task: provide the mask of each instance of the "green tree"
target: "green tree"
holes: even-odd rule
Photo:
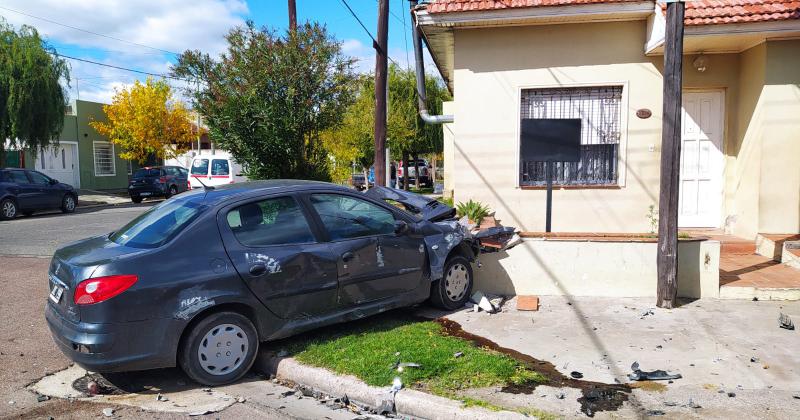
[[[217,59],[197,51],[184,51],[172,73],[177,76],[200,79],[198,89],[192,94],[195,108],[204,116],[211,137],[220,147],[230,151],[237,160],[245,165],[248,176],[252,178],[296,178],[329,179],[328,169],[329,159],[319,140],[320,133],[340,123],[346,108],[352,102],[353,60],[342,55],[340,44],[330,35],[325,27],[315,23],[307,23],[281,36],[266,28],[257,28],[252,22],[231,30],[226,37],[228,50]]]
[[[0,17],[0,162],[4,162],[5,139],[14,147],[34,149],[47,146],[60,135],[63,125],[67,94],[61,83],[62,79],[69,86],[69,70],[65,61],[53,55],[56,51],[41,38],[35,28],[24,25],[17,31]]]
[[[441,153],[443,145],[443,136],[441,126],[426,125],[418,116],[415,72],[411,69],[403,69],[394,64],[389,66],[389,99],[387,133],[388,143],[394,158],[399,159],[405,154]],[[357,166],[368,168],[374,160],[374,115],[375,103],[373,74],[360,77],[355,92],[356,99],[346,112],[341,124],[324,133],[323,137],[326,148],[335,158],[337,165],[332,170],[332,178],[337,181],[345,180],[350,173],[349,164],[354,161]],[[426,77],[426,84],[429,110],[434,113],[441,111],[441,103],[449,99],[449,92],[434,77]]]

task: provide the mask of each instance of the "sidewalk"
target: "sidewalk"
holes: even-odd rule
[[[800,302],[770,302],[698,300],[673,310],[655,309],[653,299],[575,298],[544,296],[539,312],[518,312],[513,300],[503,307],[503,312],[494,315],[463,310],[446,316],[461,325],[465,332],[477,335],[504,347],[553,365],[562,374],[569,378],[573,371],[582,374],[583,380],[625,385],[634,388],[620,410],[596,412],[597,417],[636,417],[665,414],[671,418],[800,418],[800,353],[800,332],[780,329],[777,321],[780,311],[800,321]],[[580,389],[539,386],[526,394],[499,389],[466,390],[465,395],[507,407],[534,407],[569,417],[586,417],[580,411]],[[667,381],[633,382],[628,377],[633,362],[638,362],[643,371],[662,370],[683,375],[671,383]]]
[[[111,205],[130,204],[131,202],[126,190],[106,190],[102,191],[85,189],[80,189],[78,193],[79,197],[78,207],[85,207],[103,205]]]

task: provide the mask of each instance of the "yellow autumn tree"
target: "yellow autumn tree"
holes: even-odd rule
[[[143,164],[152,154],[161,159],[173,158],[185,152],[199,133],[193,133],[188,109],[182,102],[174,98],[170,87],[165,81],[149,78],[143,83],[136,81],[130,89],[117,90],[111,104],[103,107],[108,122],[93,121],[89,124],[99,133],[106,136],[123,151],[119,154],[121,158],[138,161]]]

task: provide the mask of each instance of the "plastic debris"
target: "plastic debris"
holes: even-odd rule
[[[157,402],[158,401],[166,402],[170,400],[165,396],[159,393],[156,398]]]
[[[481,310],[491,314],[499,311],[505,299],[505,298],[501,296],[484,294],[482,291],[477,291],[471,296],[470,301],[474,303],[473,310],[474,312],[478,312]]]
[[[580,372],[576,371],[572,371],[570,374],[571,377],[575,379],[579,379],[583,378],[583,374]]]
[[[395,377],[393,380],[392,385],[390,390],[392,393],[396,393],[402,389],[403,385],[402,381],[400,377]]]
[[[639,366],[638,362],[634,362],[631,366],[633,373],[629,374],[628,377],[629,379],[634,381],[653,380],[668,380],[681,379],[683,375],[677,374],[669,374],[665,371],[661,370],[647,371],[642,371]]]
[[[115,414],[114,413],[115,410],[111,408],[106,408],[102,410],[103,415],[106,417],[111,417]]]
[[[641,319],[650,315],[654,315],[654,313],[653,309],[646,309],[641,315]]]
[[[87,385],[87,390],[90,396],[91,395],[97,395],[99,391],[99,387],[96,381],[89,381]]]
[[[38,395],[37,398],[37,402],[42,402],[47,401],[51,398],[49,396],[45,395]]]
[[[757,363],[759,362],[759,359],[756,357],[751,357],[750,360],[750,362]]]
[[[463,352],[459,352],[461,351],[454,353],[453,356],[455,358],[459,358],[463,356]]]
[[[396,368],[398,372],[402,372],[407,368],[418,368],[422,366],[418,364],[411,362],[402,362],[404,363],[399,363]]]
[[[791,318],[783,313],[780,313],[779,318],[779,324],[780,328],[786,329],[789,330],[794,330],[795,328]]]

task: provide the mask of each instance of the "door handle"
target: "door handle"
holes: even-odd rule
[[[263,274],[267,271],[266,265],[262,264],[258,263],[260,264],[255,264],[250,267],[249,272],[251,275],[255,276],[259,276]]]
[[[343,262],[347,262],[353,259],[354,258],[354,254],[352,252],[348,251],[348,252],[343,253],[341,257]]]

